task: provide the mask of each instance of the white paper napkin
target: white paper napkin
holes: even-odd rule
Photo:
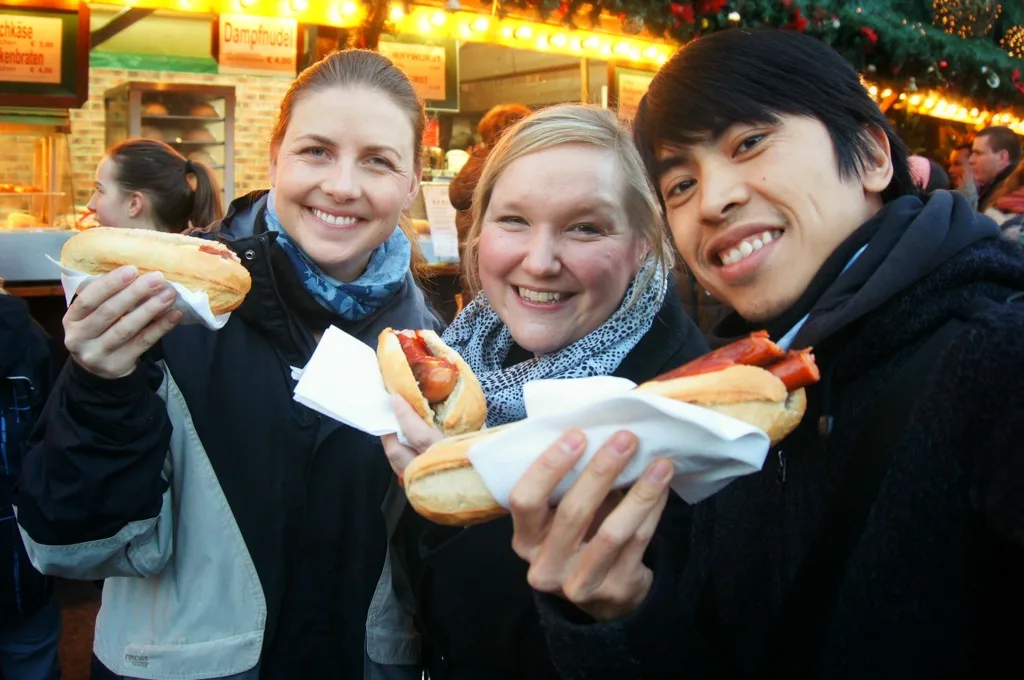
[[[565,431],[580,427],[588,439],[587,453],[556,491],[555,500],[563,495],[599,448],[617,429],[629,429],[641,440],[639,451],[615,484],[619,488],[632,485],[653,459],[664,456],[674,462],[677,474],[671,485],[686,502],[695,503],[715,493],[737,477],[760,471],[770,446],[767,434],[741,421],[696,406],[632,390],[635,384],[622,378],[604,376],[578,379],[533,381],[524,385],[524,397],[528,418],[472,446],[468,456],[496,500],[507,508],[509,494],[527,468]],[[404,441],[393,413],[374,350],[336,327],[328,328],[306,367],[292,369],[292,376],[298,381],[294,391],[295,400],[329,417],[375,436],[396,433]]]
[[[530,465],[567,430],[579,427],[587,437],[587,451],[582,459],[556,490],[552,500],[558,500],[569,489],[600,446],[617,430],[626,429],[636,433],[640,443],[638,451],[616,482],[616,489],[633,484],[655,458],[664,457],[675,463],[675,475],[671,487],[687,502],[696,503],[719,491],[734,479],[760,470],[769,449],[769,438],[764,432],[741,421],[692,405],[632,390],[633,383],[623,379],[599,377],[569,380],[539,381],[528,384],[524,390],[528,419],[472,446],[468,452],[469,459],[496,500],[507,508],[509,494]]]
[[[359,340],[332,325],[325,332],[307,365],[301,369],[293,369],[293,376],[300,375],[294,391],[294,399],[314,410],[355,428],[376,436],[398,432],[399,428],[390,403],[390,397],[384,386],[375,351]]]
[[[200,324],[212,330],[218,330],[224,326],[230,317],[230,313],[219,315],[214,315],[210,307],[208,295],[202,291],[192,291],[175,282],[169,282],[178,295],[171,308],[182,312],[183,316],[181,324]],[[81,286],[99,277],[65,267],[48,255],[47,258],[61,269],[61,280],[65,293],[67,305],[69,305]]]

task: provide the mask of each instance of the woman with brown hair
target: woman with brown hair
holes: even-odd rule
[[[191,227],[205,228],[222,218],[223,210],[216,181],[209,167],[201,163],[188,160],[166,143],[148,139],[130,139],[112,147],[97,167],[94,193],[87,206],[99,224],[111,227],[152,229],[158,231],[179,233]]]
[[[333,324],[373,347],[383,327],[438,329],[440,325],[410,273],[411,244],[397,224],[418,193],[424,110],[408,78],[383,55],[354,49],[333,54],[302,72],[284,97],[269,146],[271,188],[235,200],[221,223],[204,235],[230,246],[251,274],[252,290],[220,331],[180,324],[180,313],[169,310],[175,294],[159,274],[140,276],[134,267],[123,267],[95,280],[74,300],[63,321],[71,358],[42,416],[42,440],[26,457],[18,500],[18,518],[32,562],[45,573],[80,579],[106,578],[93,649],[101,661],[119,677],[260,680],[307,678],[416,678],[417,645],[394,601],[383,506],[394,478],[371,438],[293,401],[292,367],[305,366],[324,330]],[[338,389],[360,390],[338,375]]]

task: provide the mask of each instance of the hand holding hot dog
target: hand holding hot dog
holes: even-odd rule
[[[417,456],[438,441],[444,438],[443,434],[426,423],[401,396],[393,395],[391,401],[400,429],[411,446],[401,443],[396,434],[389,434],[381,437],[384,449],[393,470],[398,477],[402,479],[405,469]]]
[[[550,508],[549,499],[554,489],[582,456],[586,442],[582,432],[572,431],[565,434],[530,467],[512,491],[510,502],[514,526],[513,549],[530,564],[528,579],[533,589],[565,598],[596,619],[609,620],[632,612],[644,601],[653,581],[652,572],[642,561],[667,502],[673,465],[664,459],[655,460],[624,497],[612,491],[612,485],[637,450],[638,441],[630,432],[619,432],[604,444],[556,508]]]
[[[81,290],[64,316],[65,344],[73,360],[86,370],[100,377],[114,379],[130,375],[135,369],[139,358],[177,324],[181,321],[182,315],[179,311],[169,311],[176,297],[175,292],[160,273],[150,273],[140,277],[135,267],[125,266],[101,276]]]

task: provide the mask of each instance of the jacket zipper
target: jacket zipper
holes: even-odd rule
[[[777,458],[779,462],[779,484],[784,485],[786,481],[786,459],[784,450],[780,448],[777,452]]]

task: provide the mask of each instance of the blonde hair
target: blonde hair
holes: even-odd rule
[[[615,152],[625,177],[624,202],[629,225],[638,232],[656,266],[649,269],[635,287],[632,302],[643,292],[660,271],[665,276],[674,263],[673,251],[669,242],[660,206],[639,154],[628,131],[619,124],[612,113],[596,106],[565,104],[542,109],[521,120],[505,131],[488,155],[472,199],[473,222],[467,238],[462,259],[466,288],[476,294],[481,288],[478,257],[479,241],[484,217],[498,178],[516,160],[530,154],[567,144],[583,144]]]

